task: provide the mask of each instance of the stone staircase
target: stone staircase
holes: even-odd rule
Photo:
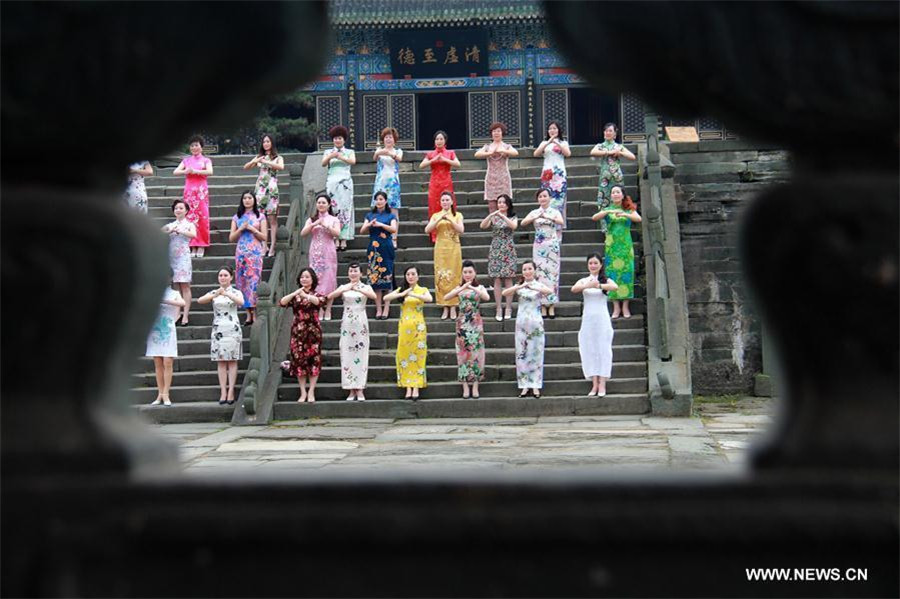
[[[586,272],[585,255],[602,250],[601,235],[589,217],[596,211],[597,164],[588,157],[589,147],[575,147],[568,162],[568,228],[563,237],[559,306],[556,320],[546,320],[545,384],[542,399],[519,399],[515,381],[514,320],[499,323],[494,320],[493,298],[483,306],[487,355],[485,382],[480,385],[481,400],[461,400],[461,389],[456,379],[455,322],[439,320],[441,309],[432,303],[424,308],[429,333],[428,384],[418,403],[402,399],[403,391],[396,386],[395,354],[399,305],[393,304],[389,321],[375,321],[373,304],[369,304],[371,340],[367,402],[347,402],[340,386],[339,334],[342,305],[335,303],[332,322],[324,322],[324,368],[317,387],[317,404],[297,404],[297,381],[284,377],[274,412],[276,420],[309,417],[463,417],[535,414],[589,414],[644,413],[649,411],[642,274],[640,260],[631,319],[615,321],[614,364],[606,398],[586,398],[588,383],[583,379],[577,341],[582,302],[568,290]],[[218,406],[219,389],[215,363],[209,360],[210,307],[192,304],[190,327],[178,327],[179,358],[175,360],[171,407],[148,406],[157,394],[152,360],[142,357],[134,377],[131,401],[150,419],[159,422],[230,421],[234,406]],[[211,245],[203,259],[194,259],[193,295],[195,299],[216,285],[216,270],[223,264],[233,264],[234,245],[226,240],[240,192],[254,186],[256,173],[240,169],[247,156],[212,156],[216,175],[209,178]],[[429,173],[417,170],[423,153],[409,151],[402,167],[403,207],[400,214],[400,244],[395,265],[398,273],[413,262],[419,267],[421,284],[434,290],[433,246],[423,231],[427,220],[427,186]],[[491,233],[477,227],[487,210],[483,200],[484,160],[474,160],[472,150],[457,151],[463,165],[453,173],[459,211],[465,216],[466,232],[462,235],[463,259],[473,259],[480,273],[485,273]],[[171,219],[170,203],[182,195],[183,178],[170,175],[177,163],[161,159],[154,164],[156,175],[147,179],[150,217],[161,226]],[[539,181],[541,163],[526,150],[511,165],[516,211],[520,219],[537,205],[533,197]],[[369,209],[375,169],[370,153],[357,153],[358,163],[353,169],[357,224]],[[357,235],[347,252],[339,253],[339,283],[346,277],[346,265],[353,260],[364,264],[368,237]],[[533,228],[519,230],[515,236],[519,261],[532,257]],[[638,197],[636,165],[625,165],[627,194]],[[249,361],[249,327],[244,328],[244,358],[239,362],[238,389]],[[640,256],[640,228],[633,228],[636,256]],[[289,177],[279,180],[284,199],[289,193]],[[305,155],[284,155],[287,163],[306,161]],[[265,258],[262,279],[268,278],[273,259]],[[286,200],[279,216],[282,227],[288,217]],[[287,356],[273,356],[277,362]]]
[[[228,241],[231,219],[236,212],[241,192],[254,187],[258,171],[241,169],[250,156],[223,156],[211,155],[215,175],[209,178],[210,204],[210,245],[203,258],[193,258],[192,302],[189,326],[177,328],[179,357],[175,360],[171,396],[173,407],[148,406],[156,397],[156,383],[152,359],[141,357],[134,379],[130,400],[153,421],[230,421],[234,406],[218,406],[219,390],[216,364],[209,359],[210,329],[212,322],[211,304],[199,305],[195,299],[217,286],[217,271],[224,263],[234,267],[235,244]],[[182,196],[184,177],[171,175],[179,161],[170,159],[161,159],[154,162],[154,176],[145,179],[148,195],[148,214],[159,227],[172,220],[171,203]],[[279,213],[279,226],[285,225],[289,206],[290,178],[286,170],[279,174],[279,187],[282,199]],[[239,364],[236,392],[239,392],[249,358],[249,327],[244,326],[244,355]],[[264,258],[262,280],[268,279],[274,258]],[[305,161],[305,155],[285,154],[286,164]],[[241,321],[246,317],[242,311]]]
[[[555,320],[546,319],[545,381],[542,399],[519,399],[515,380],[514,321],[495,322],[493,297],[483,305],[487,353],[485,381],[480,385],[481,400],[461,400],[461,388],[456,379],[455,322],[440,320],[441,308],[433,304],[425,306],[429,342],[428,383],[418,403],[402,399],[403,391],[396,386],[395,355],[400,307],[394,303],[389,321],[374,320],[374,306],[369,302],[369,323],[371,334],[369,381],[364,402],[345,402],[346,392],[340,388],[339,340],[341,305],[335,303],[332,322],[324,322],[324,368],[317,387],[317,404],[297,404],[299,389],[295,380],[284,377],[275,407],[275,419],[288,419],[312,416],[331,417],[464,417],[536,414],[574,414],[643,413],[649,411],[642,276],[640,260],[632,319],[615,321],[614,364],[606,398],[587,398],[588,383],[583,378],[577,340],[582,303],[569,289],[586,271],[585,258],[588,253],[602,250],[601,235],[589,216],[596,211],[597,167],[588,155],[590,147],[576,147],[568,161],[568,228],[563,237],[560,289],[561,300]],[[430,173],[418,171],[422,152],[406,152],[401,177],[403,207],[400,212],[400,234],[395,269],[399,277],[408,264],[418,265],[421,284],[434,290],[433,247],[423,230],[427,222],[427,186]],[[461,237],[463,259],[473,260],[485,284],[491,233],[477,226],[488,211],[483,198],[484,160],[475,160],[471,150],[457,151],[462,167],[452,172],[459,210],[464,216],[466,231]],[[537,206],[534,195],[539,183],[542,162],[525,149],[511,164],[516,214],[521,218]],[[375,169],[370,153],[357,153],[357,164],[353,169],[357,224],[361,222],[370,205]],[[345,280],[347,263],[355,260],[364,265],[368,236],[357,236],[347,251],[339,254],[339,284]],[[534,232],[531,226],[515,233],[519,263],[531,257]],[[625,164],[627,193],[638,199],[636,163]],[[640,227],[633,229],[636,256],[640,256]]]

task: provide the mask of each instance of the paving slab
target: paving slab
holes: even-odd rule
[[[221,423],[177,423],[173,424],[151,424],[150,428],[164,434],[207,434],[228,428],[228,425]]]
[[[387,428],[387,424],[376,427],[344,427],[320,426],[298,427],[273,427],[251,433],[244,437],[250,439],[340,439],[373,439],[382,431]]]
[[[520,417],[516,418],[424,418],[412,420],[397,420],[394,424],[399,427],[404,427],[422,425],[460,425],[464,426],[468,425],[475,426],[529,426],[534,424],[538,421],[538,417]]]
[[[717,455],[715,440],[710,437],[676,436],[672,436],[668,438],[669,448],[675,453],[686,453],[694,455]]]
[[[534,425],[533,429],[570,430],[571,426],[582,430],[587,429],[609,429],[654,430],[644,424],[638,419],[632,420],[587,420],[583,421],[577,420],[565,422],[552,422],[540,421]]]
[[[421,441],[447,442],[465,440],[497,440],[514,438],[524,436],[528,431],[525,427],[505,426],[478,427],[472,426],[430,426],[420,427],[405,426],[392,428],[376,437],[379,442],[412,440]]]
[[[230,427],[220,431],[212,433],[186,443],[184,447],[217,447],[221,445],[241,438],[254,432],[260,431],[267,427],[261,426],[248,426],[246,427]]]
[[[244,440],[222,444],[215,451],[222,452],[293,452],[316,451],[345,450],[356,449],[359,445],[353,442],[341,441],[297,440]]]
[[[591,422],[602,422],[625,421],[639,422],[646,416],[640,415],[629,415],[606,415],[592,416],[588,415],[582,416],[576,415],[554,416],[542,416],[538,417],[538,423],[543,424],[562,423],[562,424],[574,422],[582,423]]]
[[[288,471],[297,470],[318,469],[333,463],[334,459],[314,459],[312,460],[284,460],[264,461],[255,466],[253,470],[271,470]]]
[[[705,434],[704,425],[702,419],[689,417],[683,418],[644,417],[641,422],[650,428],[664,431],[668,434]]]

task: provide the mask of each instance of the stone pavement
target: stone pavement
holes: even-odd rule
[[[695,415],[690,418],[663,418],[641,415],[444,419],[347,419],[278,421],[269,426],[233,427],[220,423],[154,425],[154,429],[179,444],[186,474],[212,476],[289,474],[316,471],[353,473],[389,470],[430,472],[481,469],[585,469],[619,472],[665,470],[738,470],[746,459],[746,447],[770,425],[773,401],[754,398],[717,398],[713,401],[701,399],[695,403]]]

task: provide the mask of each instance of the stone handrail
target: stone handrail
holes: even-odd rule
[[[279,349],[285,342],[284,330],[289,326],[291,313],[280,308],[277,302],[293,288],[293,283],[302,265],[307,261],[308,240],[299,235],[304,216],[310,212],[311,198],[304,191],[302,180],[303,164],[290,165],[290,206],[286,224],[278,229],[277,250],[272,270],[267,280],[259,283],[256,320],[250,330],[250,359],[232,421],[234,425],[261,424],[271,422],[274,404],[281,379],[280,356],[284,349]]]
[[[659,123],[657,115],[649,115],[644,119],[647,142],[639,147],[639,176],[643,215],[642,226],[647,298],[646,304],[648,341],[648,371],[649,391],[653,414],[683,416],[690,414],[692,401],[686,295],[673,179],[675,168],[668,156],[668,147],[660,147],[658,136]]]

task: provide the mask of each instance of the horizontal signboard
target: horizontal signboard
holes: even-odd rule
[[[388,30],[387,35],[391,56],[392,77],[395,79],[488,76],[488,30],[484,28],[454,29],[441,29],[411,30]]]

